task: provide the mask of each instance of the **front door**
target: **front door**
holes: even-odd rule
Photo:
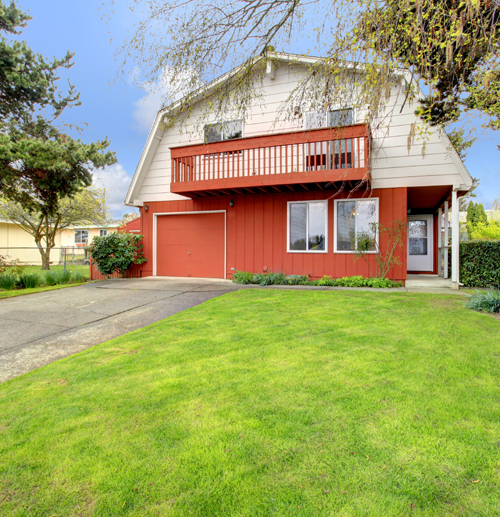
[[[426,271],[433,272],[433,215],[419,215],[417,216],[408,216],[408,246],[407,271]]]

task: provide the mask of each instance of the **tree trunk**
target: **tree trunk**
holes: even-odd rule
[[[50,253],[51,249],[50,247],[44,248],[41,243],[42,242],[36,242],[36,244],[39,250],[41,256],[42,262],[42,270],[50,270]]]

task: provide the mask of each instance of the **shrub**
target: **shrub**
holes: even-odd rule
[[[66,284],[70,282],[71,278],[71,272],[67,270],[58,270],[57,273],[56,277],[58,285],[59,284]]]
[[[45,284],[48,286],[52,286],[57,284],[57,272],[58,271],[50,270],[45,273]]]
[[[71,272],[62,270],[55,270],[53,271],[49,271],[45,273],[45,283],[50,286],[69,283],[71,276]]]
[[[313,285],[320,286],[335,286],[336,284],[336,279],[335,279],[330,276],[326,275],[321,278],[317,280],[313,281]]]
[[[15,275],[19,275],[23,273],[26,265],[18,259],[8,259],[7,257],[0,255],[0,274],[6,272],[7,270],[11,273]]]
[[[16,285],[16,277],[12,275],[8,274],[0,274],[0,288],[4,290],[12,290]]]
[[[466,302],[466,307],[474,310],[479,311],[490,313],[500,313],[500,290],[496,289],[490,289],[485,292],[476,291],[473,295],[467,295],[468,299]]]
[[[491,287],[500,288],[500,241],[472,241],[460,244],[460,281],[467,287]]]
[[[38,286],[42,283],[42,279],[38,274],[34,273],[29,274],[25,273],[24,273],[19,276],[19,283],[22,288],[26,288],[26,289],[39,287]]]
[[[89,247],[91,254],[92,263],[96,266],[101,274],[108,276],[116,272],[120,272],[123,276],[132,264],[141,264],[146,262],[142,249],[143,249],[142,240],[144,236],[127,233],[116,232],[100,237],[94,237],[92,244]]]
[[[403,284],[384,278],[364,278],[361,276],[355,276],[339,278],[335,279],[326,275],[317,280],[311,281],[307,275],[289,275],[287,276],[283,273],[273,273],[275,272],[253,274],[249,272],[236,271],[233,276],[233,282],[241,284],[255,284],[263,286],[276,285],[302,285],[325,286],[354,287],[362,287],[385,288],[399,287]]]
[[[500,240],[500,222],[491,221],[493,222],[486,223],[482,222],[478,222],[475,227],[471,228],[469,235],[470,238],[474,240]]]
[[[313,284],[307,275],[288,275],[286,278],[286,283],[289,285],[313,285]]]
[[[234,272],[233,277],[233,282],[239,284],[252,284],[252,280],[254,276],[254,274],[249,272],[244,272],[238,270]]]
[[[257,284],[262,286],[275,285],[286,285],[286,277],[284,273],[279,273],[269,272],[265,274],[255,274],[252,279],[252,283]]]
[[[79,271],[76,271],[71,274],[71,282],[74,283],[85,283],[88,277],[88,276],[83,273]]]

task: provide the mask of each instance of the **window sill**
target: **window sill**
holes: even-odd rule
[[[287,250],[287,253],[291,253],[295,254],[299,253],[304,254],[327,254],[328,252],[328,250],[320,250],[316,251],[312,250]]]
[[[334,250],[334,254],[352,254],[350,255],[357,253],[356,251],[348,251],[338,250]],[[373,255],[375,255],[379,253],[376,251],[368,251],[363,253]]]

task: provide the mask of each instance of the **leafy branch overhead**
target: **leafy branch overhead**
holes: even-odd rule
[[[420,120],[440,127],[460,119],[462,112],[472,109],[481,110],[488,118],[489,127],[498,127],[500,107],[497,103],[499,68],[498,56],[500,20],[497,0],[389,0],[383,3],[376,0],[312,0],[307,2],[299,0],[189,0],[180,3],[167,0],[130,0],[130,5],[139,21],[117,51],[120,73],[126,74],[131,59],[148,81],[164,80],[164,70],[189,71],[180,82],[178,73],[169,75],[168,84],[171,96],[179,96],[193,90],[243,63],[231,80],[221,86],[205,105],[217,119],[230,112],[234,116],[244,116],[260,94],[259,88],[267,63],[278,55],[270,50],[296,48],[298,40],[310,45],[307,54],[325,56],[317,62],[311,61],[308,77],[300,82],[285,103],[284,109],[290,117],[302,116],[304,111],[349,106],[362,109],[366,119],[373,126],[382,125],[381,114],[404,75],[406,102],[413,103]],[[181,107],[185,110],[198,98],[192,94]]]

